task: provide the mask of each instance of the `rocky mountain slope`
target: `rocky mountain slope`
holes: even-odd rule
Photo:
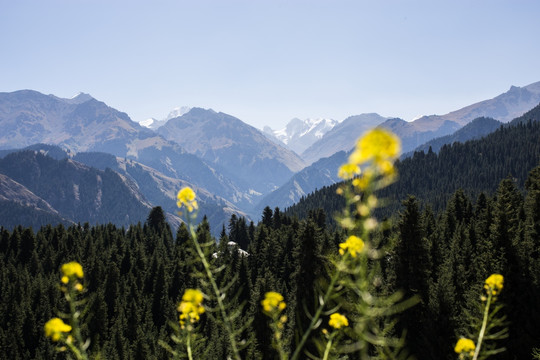
[[[170,120],[156,131],[168,140],[176,142],[189,152],[198,156],[206,161],[221,172],[245,188],[249,188],[251,194],[266,194],[283,184],[296,172],[304,168],[304,162],[293,152],[272,142],[257,129],[230,115],[200,108],[194,108],[186,114]]]
[[[249,192],[194,155],[187,152],[179,145],[164,138],[132,121],[128,116],[85,94],[72,99],[63,99],[50,95],[45,95],[35,91],[24,90],[11,93],[0,93],[0,149],[20,148],[37,143],[55,144],[75,152],[91,151],[108,153],[121,157],[134,160],[151,167],[170,177],[177,178],[201,187],[240,206],[250,206],[254,202]]]

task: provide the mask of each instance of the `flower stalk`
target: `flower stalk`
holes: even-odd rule
[[[188,213],[186,217],[189,231],[197,254],[203,266],[206,277],[211,286],[212,293],[216,299],[224,327],[229,337],[229,341],[231,348],[232,354],[235,360],[241,360],[238,344],[235,335],[232,322],[226,311],[224,302],[225,294],[221,292],[217,284],[213,275],[211,266],[207,259],[205,254],[198,240],[195,228],[193,222],[196,216],[196,210],[198,209],[198,205],[194,191],[191,188],[187,187],[179,191],[177,197],[178,201],[177,204],[180,208],[185,207]]]

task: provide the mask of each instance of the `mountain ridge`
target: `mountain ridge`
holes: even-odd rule
[[[189,112],[179,117],[171,119],[164,125],[158,129],[157,133],[169,140],[178,143],[187,151],[200,157],[240,184],[244,184],[257,193],[266,194],[282,184],[296,172],[302,169],[306,164],[293,152],[271,141],[259,130],[230,115],[209,109],[192,108]]]

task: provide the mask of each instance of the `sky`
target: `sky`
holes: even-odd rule
[[[200,0],[194,1],[52,0],[0,0],[0,92],[30,89],[67,98],[85,92],[139,121],[152,117],[163,120],[174,107],[184,106],[209,108],[230,114],[260,129],[267,125],[274,129],[282,128],[293,118],[330,118],[340,121],[352,115],[375,112],[383,116],[412,120],[420,115],[445,114],[476,102],[492,98],[508,90],[511,85],[523,86],[540,81],[540,0],[394,0],[327,0]]]

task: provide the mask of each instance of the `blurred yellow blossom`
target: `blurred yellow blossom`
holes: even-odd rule
[[[64,323],[62,319],[56,317],[51,319],[45,324],[44,329],[46,337],[50,337],[54,341],[59,341],[64,333],[70,332],[73,328],[69,325]]]
[[[81,265],[77,262],[68,262],[70,263],[63,264],[61,268],[62,273],[63,275],[61,279],[62,283],[67,283],[69,280],[69,278],[75,278],[73,277],[82,278],[84,277],[83,269]]]
[[[189,187],[185,187],[178,192],[177,197],[177,205],[179,208],[183,206],[185,206],[188,212],[193,212],[193,211],[198,209],[198,204],[196,200],[195,201],[196,196],[194,191]]]
[[[358,237],[354,235],[350,235],[344,243],[339,244],[340,250],[339,248],[339,253],[343,256],[347,250],[350,253],[352,257],[356,257],[358,253],[362,252],[363,248],[364,248],[364,244],[363,240]]]
[[[338,170],[338,177],[339,177],[346,180],[352,178],[356,175],[360,174],[361,171],[359,166],[358,165],[353,163],[348,163],[350,164],[343,164]]]
[[[484,287],[487,290],[488,294],[490,293],[495,296],[498,295],[503,288],[504,278],[502,275],[498,274],[492,274],[486,279]]]
[[[457,342],[455,346],[454,351],[459,354],[466,353],[467,353],[471,356],[473,356],[475,348],[476,348],[475,344],[471,339],[465,338],[460,338]]]
[[[197,289],[187,289],[182,297],[182,300],[177,309],[180,313],[179,317],[180,323],[183,329],[186,320],[192,323],[198,322],[200,319],[200,314],[203,314],[205,311],[204,307],[202,306],[203,296],[202,292]]]
[[[337,329],[341,329],[339,328],[349,326],[348,320],[345,316],[338,313],[334,313],[330,315],[329,325],[334,328]]]
[[[281,311],[286,308],[286,303],[282,300],[284,300],[283,296],[279,293],[275,292],[268,292],[265,294],[265,298],[261,303],[265,312],[269,313],[274,311],[277,310]]]
[[[391,132],[381,128],[376,128],[369,131],[358,140],[355,151],[349,156],[349,163],[361,164],[371,160],[378,162],[382,162],[383,160],[394,159],[398,156],[401,150],[401,144],[399,138]]]

